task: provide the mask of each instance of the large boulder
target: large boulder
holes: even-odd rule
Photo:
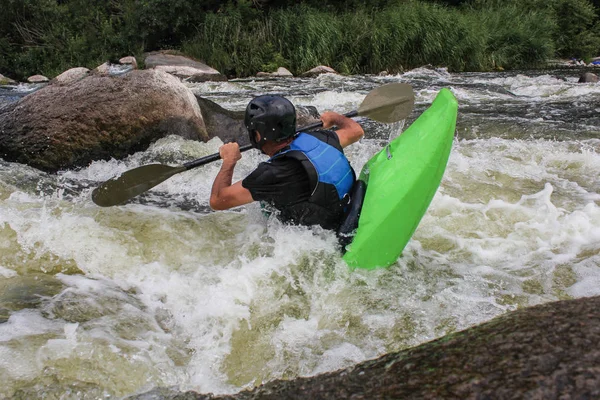
[[[212,400],[323,399],[562,399],[600,399],[600,296],[552,303],[519,310],[499,317],[487,323],[439,339],[408,350],[389,354],[347,369],[308,378],[299,378],[289,381],[274,381],[250,391],[241,392],[235,395],[216,396],[191,392],[179,393],[174,389],[163,388],[129,398],[139,400],[180,399]]]
[[[173,134],[196,140],[209,140],[198,104],[192,92],[175,77],[160,71],[152,70],[135,70],[123,75],[111,76],[95,74],[64,84],[57,82],[49,85],[0,110],[0,157],[7,161],[23,163],[48,172],[88,165],[92,160],[122,158],[136,151],[144,150],[156,139]]]
[[[203,63],[182,55],[168,52],[151,52],[146,54],[144,62],[146,68],[159,70],[192,82],[215,81],[223,81],[227,78],[216,70]]]

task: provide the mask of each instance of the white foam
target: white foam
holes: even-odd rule
[[[5,267],[0,265],[0,276],[4,277],[5,278],[10,278],[18,275],[18,273],[12,269],[8,268]]]
[[[527,101],[536,100],[540,101],[546,99],[555,99],[563,101],[571,101],[581,96],[600,95],[600,89],[597,85],[583,84],[577,83],[577,78],[573,78],[565,81],[554,76],[546,75],[531,77],[524,75],[518,75],[509,77],[494,79],[490,82],[498,84],[506,88],[511,92],[518,96],[528,97]],[[479,81],[482,83],[488,83],[491,81]]]
[[[509,310],[568,297],[599,295],[600,209],[599,205],[600,141],[508,139],[455,140],[443,183],[402,257],[389,269],[350,271],[340,258],[333,232],[285,225],[264,216],[257,204],[225,212],[203,214],[159,206],[135,204],[110,208],[97,208],[89,198],[89,189],[75,201],[41,194],[10,180],[18,165],[3,166],[9,194],[0,198],[1,246],[14,256],[3,256],[0,276],[15,277],[14,260],[19,260],[18,276],[39,272],[40,263],[74,264],[84,275],[56,275],[66,288],[51,299],[44,299],[44,311],[70,296],[89,309],[78,323],[42,317],[37,310],[14,311],[0,329],[0,367],[13,379],[39,379],[43,368],[58,360],[81,367],[81,373],[95,373],[85,365],[96,365],[109,377],[142,371],[124,389],[119,378],[105,380],[108,392],[174,385],[203,392],[234,393],[259,381],[332,371],[395,350],[409,347],[487,320]],[[125,160],[95,161],[87,168],[62,173],[57,180],[101,182],[131,168],[156,161],[175,165],[216,152],[222,141],[215,139],[205,144],[170,136]],[[319,94],[291,96],[295,102],[345,112],[358,106],[367,90],[353,90],[360,82],[347,77],[327,76],[304,84]],[[200,205],[207,205],[212,182],[221,165],[217,162],[174,176],[152,191],[177,198],[186,196]],[[516,92],[523,102],[550,101],[566,88],[569,97],[584,89],[552,78],[519,76],[494,80],[493,84]],[[211,93],[239,90],[238,95],[219,97],[221,103],[243,107],[253,91],[286,89],[282,83],[238,82],[198,85]],[[381,140],[365,139],[347,149],[356,171],[381,147]],[[451,87],[461,103],[474,104],[494,96],[472,85]],[[236,170],[234,180],[241,179],[265,158],[256,151],[245,152]],[[14,351],[3,343],[12,339],[26,344],[35,335],[49,335],[45,341]],[[438,90],[426,86],[416,92],[421,105],[431,101]],[[408,80],[425,76],[430,70],[377,80]],[[441,72],[432,80],[450,84],[461,77]],[[27,170],[27,180],[55,179]]]

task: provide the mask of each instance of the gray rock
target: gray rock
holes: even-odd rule
[[[244,111],[232,111],[224,108],[212,101],[196,95],[196,99],[199,105],[206,128],[210,138],[219,137],[225,143],[235,141],[241,145],[249,144],[249,140],[243,123],[244,115]]]
[[[0,85],[9,85],[16,84],[17,82],[11,79],[0,74]]]
[[[293,77],[293,74],[287,69],[283,67],[279,67],[275,73],[273,73],[274,76],[281,77]]]
[[[12,277],[0,280],[0,306],[5,309],[12,311],[16,311],[27,308],[38,308],[44,298],[51,297],[59,293],[63,289],[63,284],[57,279],[53,275],[41,274],[26,275],[24,276],[19,275]]]
[[[102,74],[109,74],[111,63],[107,62],[106,62],[96,67],[94,71],[99,73]]]
[[[210,138],[218,137],[225,143],[234,141],[242,146],[250,144],[247,131],[244,125],[244,111],[234,111],[228,110],[213,102],[198,95],[195,96],[197,100]],[[298,127],[309,125],[320,120],[320,116],[316,108],[312,106],[296,106],[297,122]]]
[[[93,72],[97,74],[106,75],[119,75],[127,73],[134,69],[132,64],[115,64],[110,62],[106,62],[95,68]]]
[[[279,67],[276,72],[271,73],[265,72],[258,72],[256,76],[259,77],[265,77],[284,78],[293,77],[293,75],[290,71],[283,67]]]
[[[168,74],[156,70],[144,71],[136,70],[120,76],[104,76],[92,74],[80,80],[64,84],[60,83],[51,84],[2,109],[0,115],[0,157],[7,161],[17,162],[50,172],[84,166],[95,160],[114,158],[121,159],[132,153],[146,149],[154,140],[172,134],[195,140],[207,140],[208,136],[197,101],[191,91],[176,78]]]
[[[46,83],[50,81],[50,79],[42,75],[32,75],[34,76],[30,76],[27,80],[27,82],[32,83]]]
[[[135,57],[131,56],[126,56],[128,57],[124,57],[119,60],[119,63],[125,65],[131,65],[133,69],[137,69],[138,67],[137,61]]]
[[[172,390],[156,389],[146,394],[130,397],[137,400],[180,399],[236,399],[240,400],[295,399],[545,399],[589,399],[600,398],[600,311],[600,296],[546,304],[511,312],[483,324],[404,351],[389,354],[347,369],[308,378],[299,378],[289,381],[274,381],[249,391],[244,391],[232,396],[218,396],[191,392],[177,393]]]
[[[167,52],[152,52],[146,54],[145,65],[147,69],[154,69],[162,71],[192,82],[213,81],[225,81],[226,77],[216,70],[203,63],[178,54],[171,54]]]
[[[297,105],[296,107],[295,105],[297,117],[297,128],[299,129],[306,126],[313,124],[320,121],[320,115],[316,107],[312,106],[305,106]]]
[[[337,72],[333,69],[331,67],[325,66],[318,66],[306,72],[301,75],[303,77],[314,77],[323,74],[328,73],[332,73],[336,74]]]
[[[596,75],[592,73],[586,72],[580,76],[578,83],[596,83],[599,81],[599,77]]]
[[[53,81],[58,83],[67,84],[84,78],[89,75],[90,69],[83,67],[75,67],[77,68],[72,68],[66,71],[55,77]]]

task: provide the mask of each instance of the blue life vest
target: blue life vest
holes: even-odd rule
[[[306,133],[300,133],[292,142],[288,149],[277,154],[271,158],[291,157],[300,161],[309,176],[309,181],[312,192],[308,200],[287,207],[281,211],[283,215],[294,222],[305,225],[318,224],[327,229],[336,229],[341,223],[349,198],[349,193],[355,181],[355,174],[343,152],[311,135]]]

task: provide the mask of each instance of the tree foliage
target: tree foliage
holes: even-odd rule
[[[319,64],[327,64],[343,72],[351,73],[396,70],[428,63],[446,66],[456,70],[488,70],[496,67],[515,68],[540,65],[548,58],[557,56],[585,58],[600,55],[600,0],[294,0],[231,0],[227,2],[208,0],[3,0],[0,16],[0,72],[17,79],[37,73],[53,76],[72,66],[94,67],[107,60],[166,48],[184,51],[206,61],[230,75],[241,76],[282,66],[300,72]]]

